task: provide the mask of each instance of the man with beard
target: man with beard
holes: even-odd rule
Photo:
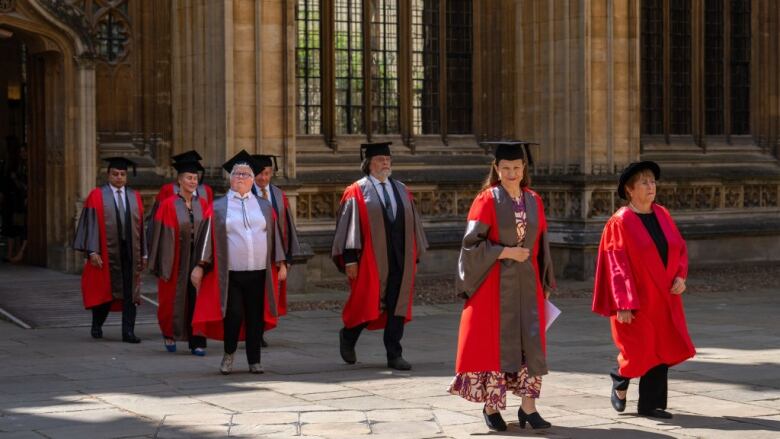
[[[345,363],[352,364],[356,362],[355,346],[363,329],[374,330],[384,328],[384,342],[387,354],[387,367],[399,370],[408,370],[412,367],[402,356],[401,340],[405,323],[411,320],[413,288],[417,262],[427,247],[427,241],[411,194],[404,184],[390,177],[392,160],[388,143],[361,144],[362,171],[366,176],[347,187],[341,201],[331,255],[339,270],[346,273],[351,287],[350,297],[343,311],[344,328],[340,330],[340,353]]]

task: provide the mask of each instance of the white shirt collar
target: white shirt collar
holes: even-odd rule
[[[369,179],[371,180],[374,185],[379,185],[383,183],[378,179],[372,175],[368,175]],[[388,183],[390,179],[386,179],[384,183]]]
[[[251,191],[249,191],[243,196],[242,196],[237,192],[230,189],[227,194],[227,195],[229,199],[233,198],[242,199],[247,199],[252,195]]]
[[[110,188],[111,188],[113,193],[116,194],[117,191],[120,191],[121,194],[124,194],[125,190],[125,188],[124,186],[120,188],[116,187],[109,183]]]

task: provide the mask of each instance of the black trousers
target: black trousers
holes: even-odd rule
[[[383,339],[388,359],[394,359],[402,356],[402,350],[401,341],[404,331],[404,323],[405,317],[393,315],[399,298],[403,270],[396,266],[391,269],[388,278],[385,296],[385,307],[388,316],[386,326],[384,332]],[[354,346],[357,342],[362,331],[368,326],[368,322],[351,328],[344,328],[344,338]]]
[[[639,389],[638,412],[644,412],[651,411],[655,409],[667,409],[668,366],[663,363],[650,369],[640,378]],[[627,389],[630,382],[630,378],[623,377],[618,374],[617,369],[613,369],[610,375],[613,381],[613,389],[622,391]]]
[[[134,335],[134,328],[136,320],[136,306],[133,302],[133,294],[132,287],[134,270],[132,264],[132,255],[130,247],[126,241],[122,241],[120,248],[120,256],[122,272],[123,305],[122,310],[122,335]],[[92,327],[96,329],[101,328],[105,322],[110,311],[112,302],[108,302],[92,308]]]
[[[187,301],[187,330],[189,349],[204,348],[207,346],[206,338],[202,336],[195,336],[192,332],[192,321],[194,313],[197,294],[197,291],[193,285],[188,280]]]
[[[247,362],[251,364],[260,363],[261,355],[261,347],[260,340],[264,323],[265,279],[267,270],[257,271],[229,271],[227,308],[224,323],[224,353],[232,354],[236,351],[242,323],[245,327]]]

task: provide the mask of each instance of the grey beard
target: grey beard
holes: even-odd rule
[[[384,180],[388,179],[392,174],[392,172],[391,170],[388,170],[384,171],[379,171],[378,175]]]

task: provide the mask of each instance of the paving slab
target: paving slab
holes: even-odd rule
[[[414,366],[410,372],[386,370],[381,331],[366,331],[358,344],[359,364],[345,366],[338,355],[337,330],[341,325],[338,311],[296,311],[281,320],[279,327],[267,334],[271,346],[263,351],[264,375],[247,374],[243,346],[238,353],[235,373],[225,377],[218,373],[222,342],[209,342],[207,357],[195,358],[183,348],[175,354],[164,352],[156,323],[139,323],[137,333],[144,340],[139,346],[118,342],[118,328],[108,328],[105,340],[90,339],[83,309],[70,313],[72,324],[67,326],[67,318],[57,319],[57,326],[24,330],[0,320],[0,439],[35,438],[228,437],[301,438],[476,438],[481,436],[549,438],[780,438],[780,350],[777,346],[780,330],[776,324],[777,290],[756,290],[738,297],[728,292],[686,296],[686,312],[699,356],[670,370],[669,409],[676,417],[662,421],[636,416],[637,382],[629,387],[627,412],[615,413],[609,402],[610,380],[608,374],[617,356],[605,320],[589,312],[589,298],[555,299],[564,313],[548,333],[548,361],[551,373],[545,377],[538,410],[554,427],[545,431],[520,430],[515,414],[521,399],[509,394],[504,416],[510,427],[506,434],[489,433],[482,419],[481,406],[445,393],[453,375],[460,304],[420,307],[404,337],[404,355]],[[34,278],[18,285],[36,285]]]

